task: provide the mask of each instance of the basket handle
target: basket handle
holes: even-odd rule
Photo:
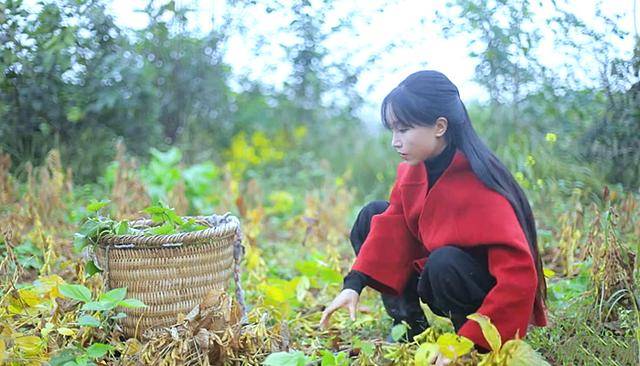
[[[244,297],[244,291],[241,284],[241,268],[240,263],[244,255],[245,249],[242,243],[243,236],[239,221],[237,218],[233,217],[233,219],[238,220],[236,228],[236,237],[234,241],[233,253],[234,261],[233,275],[234,279],[235,287],[235,295],[241,310],[241,324],[245,324],[248,323],[247,316],[247,311],[245,302]]]

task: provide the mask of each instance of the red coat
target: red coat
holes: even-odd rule
[[[523,231],[510,204],[503,196],[489,189],[477,178],[464,154],[457,150],[452,162],[429,192],[425,164],[409,165],[403,162],[399,165],[397,179],[390,196],[390,206],[385,212],[372,218],[370,231],[352,268],[365,273],[380,284],[374,287],[379,291],[396,295],[400,294],[413,271],[428,266],[428,253],[446,245],[454,245],[464,248],[487,246],[489,271],[496,278],[496,284],[490,291],[477,311],[489,317],[500,333],[503,341],[525,335],[529,323],[540,326],[546,325],[546,317],[543,303],[536,299],[537,277],[536,268]],[[467,321],[458,332],[484,348],[490,349],[476,321]]]

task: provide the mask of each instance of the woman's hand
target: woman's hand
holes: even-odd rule
[[[343,307],[348,309],[351,319],[355,321],[356,315],[356,311],[359,299],[359,294],[355,291],[351,289],[343,289],[334,299],[324,310],[319,324],[321,328],[326,328],[328,324],[330,318],[333,313],[340,308]]]
[[[438,352],[437,356],[433,362],[432,365],[437,366],[444,366],[449,365],[452,361],[444,356],[442,353]]]

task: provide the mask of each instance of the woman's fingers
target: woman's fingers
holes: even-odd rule
[[[349,311],[351,319],[355,321],[356,315],[356,311],[359,297],[358,293],[354,291],[349,289],[345,289],[339,294],[323,312],[319,325],[324,329],[328,324],[329,320],[331,316],[335,311],[341,307],[347,307]]]
[[[322,315],[320,322],[320,327],[325,329],[327,325],[330,318],[332,314],[337,308],[337,306],[336,308],[332,302],[323,312]]]
[[[355,321],[356,319],[356,314],[357,302],[351,302],[347,304],[351,319],[351,320]]]

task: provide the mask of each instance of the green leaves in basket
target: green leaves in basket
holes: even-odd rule
[[[86,210],[89,212],[97,212],[102,208],[108,205],[111,202],[108,200],[104,200],[98,201],[92,200],[90,204],[86,206]]]
[[[128,221],[125,220],[120,222],[116,225],[115,230],[117,235],[125,235],[129,233],[129,228]]]
[[[155,227],[149,230],[149,233],[153,235],[168,235],[173,234],[177,231],[176,230],[173,224],[169,222],[167,222],[162,225],[157,227]]]
[[[182,224],[179,228],[180,232],[190,232],[202,230],[206,229],[208,227],[196,223],[195,219],[191,218],[190,218]]]
[[[164,206],[164,204],[160,203],[157,205],[151,206],[143,210],[143,212],[150,214],[152,221],[156,223],[162,223],[160,222],[169,223],[173,226],[178,225],[182,225],[184,222],[181,217],[176,214],[174,209]]]
[[[84,247],[95,244],[102,235],[109,233],[113,233],[113,228],[114,222],[111,220],[106,220],[102,221],[97,218],[88,218],[81,226],[78,232],[74,234],[74,239],[73,243],[75,252],[80,252]]]

